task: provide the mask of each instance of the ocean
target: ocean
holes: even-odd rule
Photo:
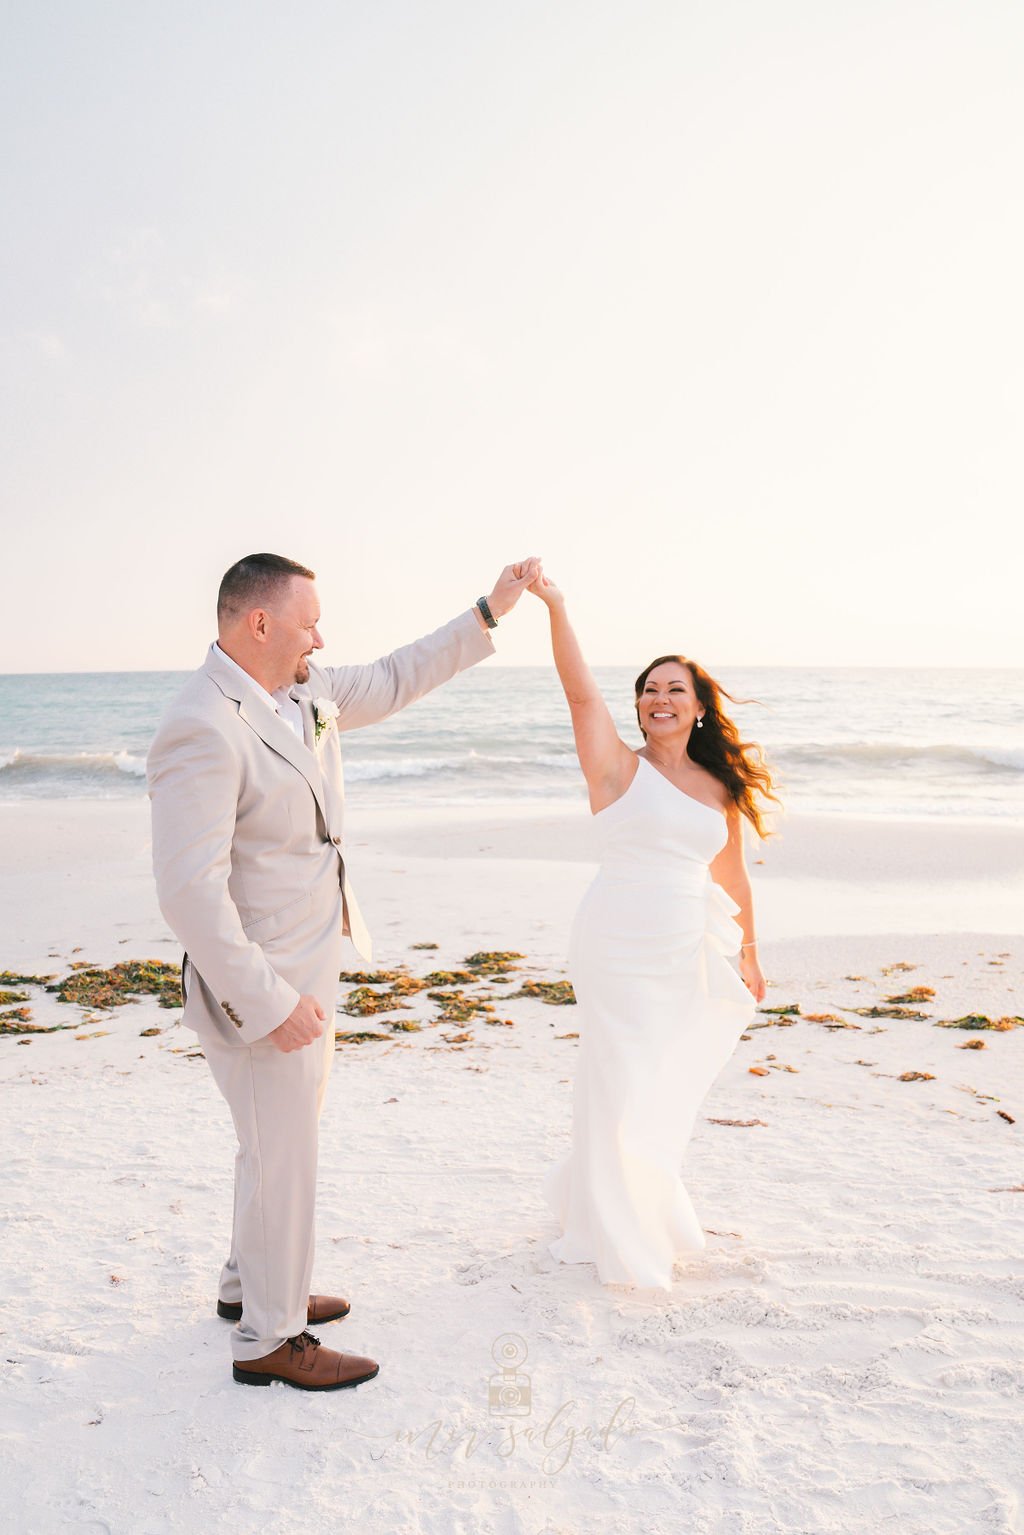
[[[852,814],[895,819],[947,818],[1024,823],[1024,669],[781,668],[751,666],[719,669],[718,680],[735,698],[758,700],[728,706],[744,737],[763,745],[786,813]],[[349,797],[371,806],[464,805],[470,802],[584,803],[585,791],[574,752],[568,712],[553,668],[480,667],[472,668],[388,721],[346,734],[343,744]],[[0,675],[0,800],[132,798],[145,796],[145,753],[161,712],[188,674],[175,672]],[[597,667],[594,672],[625,741],[641,744],[632,706],[634,667]]]

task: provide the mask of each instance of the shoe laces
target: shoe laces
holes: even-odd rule
[[[307,1330],[288,1339],[293,1351],[300,1352],[304,1350],[306,1346],[311,1346],[315,1349],[321,1346],[320,1340]]]

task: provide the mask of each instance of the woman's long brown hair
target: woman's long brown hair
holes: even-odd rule
[[[722,707],[721,699],[726,698],[735,703],[751,703],[759,700],[736,699],[694,660],[680,655],[663,655],[650,662],[634,683],[638,725],[640,720],[638,704],[651,670],[669,661],[686,667],[690,673],[697,696],[704,709],[702,728],[693,727],[686,748],[692,760],[707,769],[724,784],[731,799],[752,824],[760,840],[779,834],[768,828],[755,796],[783,804],[774,790],[774,780],[763,749],[758,743],[741,741],[736,725]],[[645,741],[648,735],[641,726]]]

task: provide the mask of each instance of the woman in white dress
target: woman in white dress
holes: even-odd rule
[[[761,748],[743,741],[721,705],[727,694],[696,662],[680,656],[658,657],[635,681],[636,713],[645,744],[635,751],[620,738],[569,622],[562,592],[543,574],[529,589],[548,606],[555,663],[571,711],[576,747],[603,847],[601,866],[574,917],[567,964],[579,1007],[580,1050],[574,1084],[571,1151],[545,1173],[543,1190],[562,1233],[548,1248],[561,1262],[594,1262],[601,1282],[670,1290],[676,1255],[704,1250],[707,1241],[679,1173],[700,1105],[765,995],[765,981],[758,960],[750,883],[744,860],[742,816],[768,836],[754,793],[779,801]]]

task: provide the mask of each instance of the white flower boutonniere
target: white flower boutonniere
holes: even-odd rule
[[[314,700],[313,704],[315,723],[314,745],[318,746],[322,737],[334,724],[340,713],[338,706],[330,699],[321,697]]]

